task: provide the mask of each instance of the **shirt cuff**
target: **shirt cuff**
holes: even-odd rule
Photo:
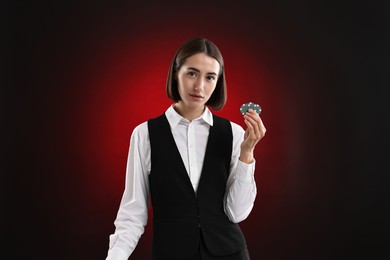
[[[254,175],[255,165],[256,161],[254,160],[252,163],[248,164],[245,163],[239,160],[238,159],[237,168],[236,179],[241,182],[251,183],[254,179]]]
[[[108,253],[106,260],[127,260],[129,256],[127,255],[125,251],[119,248],[116,247],[109,250]]]

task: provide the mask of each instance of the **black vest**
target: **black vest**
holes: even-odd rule
[[[232,131],[230,121],[213,115],[213,126],[211,126],[202,170],[197,192],[195,193],[170,129],[169,123],[165,115],[147,121],[151,147],[151,171],[149,178],[153,211],[153,255],[157,258],[187,258],[198,254],[201,235],[210,253],[216,256],[228,255],[243,250],[246,246],[245,239],[238,224],[230,222],[223,209],[223,203],[229,171],[232,151]]]

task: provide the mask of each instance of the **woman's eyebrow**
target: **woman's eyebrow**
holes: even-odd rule
[[[187,69],[192,70],[193,70],[200,73],[200,70],[193,67],[190,67]],[[206,73],[209,75],[213,75],[218,76],[218,74],[214,72],[210,72]]]

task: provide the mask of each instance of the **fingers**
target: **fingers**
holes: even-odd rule
[[[251,109],[244,115],[245,123],[248,128],[248,138],[252,138],[255,142],[259,141],[262,137],[264,137],[266,130],[263,123],[261,119],[257,113]]]
[[[257,128],[256,124],[253,119],[249,118],[245,118],[245,120],[244,121],[247,126],[247,138],[249,138],[253,140],[256,140],[259,132]]]
[[[244,140],[241,144],[240,160],[244,161],[249,163],[253,161],[253,152],[255,147],[260,139],[264,137],[266,130],[263,123],[261,119],[257,113],[251,109],[244,115],[244,121],[247,126],[244,136]]]

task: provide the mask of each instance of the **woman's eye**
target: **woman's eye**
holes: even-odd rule
[[[215,78],[214,76],[208,76],[207,79],[208,81],[212,81],[216,79]]]
[[[191,77],[195,77],[196,76],[195,72],[190,71],[189,73],[188,71],[188,75]]]

